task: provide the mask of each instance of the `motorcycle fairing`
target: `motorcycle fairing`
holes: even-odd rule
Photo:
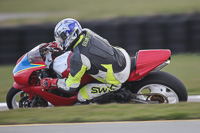
[[[68,98],[60,96],[55,95],[46,91],[40,86],[29,86],[28,89],[29,90],[33,91],[34,93],[43,98],[52,104],[52,105],[57,106],[69,106],[73,104],[77,101],[77,94],[76,94],[73,96]]]
[[[130,75],[128,81],[134,81],[142,79],[145,76],[150,72],[160,65],[167,61],[170,58],[171,52],[170,50],[140,50],[137,55],[136,59],[136,63],[135,70],[134,68]]]
[[[31,63],[29,62],[28,58],[28,54],[26,54],[16,66],[13,71],[13,75],[15,82],[19,83],[17,84],[28,85],[28,81],[30,76],[32,72],[38,70],[46,68],[46,67],[45,63],[41,62],[37,64]]]
[[[28,58],[27,53],[20,62],[20,63],[17,64],[13,71],[13,74],[15,74],[22,71],[33,68],[42,67],[46,65],[44,64],[33,64],[28,61]]]
[[[29,94],[29,100],[33,100],[35,94],[36,94],[41,97],[43,98],[52,104],[52,105],[57,106],[69,106],[73,104],[77,101],[77,94],[76,94],[73,96],[68,98],[66,97],[58,96],[48,92],[45,89],[40,86],[24,86],[19,84],[15,82],[14,81],[13,87],[17,89],[20,89],[28,94]]]

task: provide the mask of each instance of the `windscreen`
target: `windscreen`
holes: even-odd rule
[[[31,64],[39,64],[43,62],[44,62],[42,58],[40,52],[40,48],[39,50],[40,46],[36,46],[35,48],[31,50],[28,54],[28,59]]]

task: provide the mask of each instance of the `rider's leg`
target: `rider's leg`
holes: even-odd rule
[[[102,84],[104,83],[92,83],[87,85],[82,88],[81,89],[78,94],[78,98],[79,102],[86,103],[92,102],[93,103],[99,103],[101,104],[114,102],[121,103],[126,103],[132,101],[130,100],[135,98],[135,96],[128,90],[118,90],[121,88],[121,84],[117,86]]]
[[[114,93],[111,93],[118,90],[121,88],[121,84],[117,85],[118,86],[108,84],[100,83],[91,83],[89,84],[88,84],[81,88],[78,94],[78,101],[81,102],[92,101],[92,99],[105,95],[104,97],[106,102],[107,99],[107,101],[114,100],[113,97],[114,99]]]

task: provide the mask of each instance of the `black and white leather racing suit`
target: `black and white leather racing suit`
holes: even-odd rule
[[[82,76],[86,73],[90,75],[100,82],[92,83],[88,84],[81,88],[78,94],[78,100],[81,102],[95,98],[107,93],[121,89],[121,84],[125,82],[129,77],[131,65],[130,64],[130,58],[128,54],[124,49],[116,47],[111,46],[107,40],[101,37],[95,33],[88,29],[83,29],[83,32],[79,36],[79,37],[76,41],[73,46],[73,53],[70,59],[70,73],[67,79],[60,79],[57,84],[60,89],[67,92],[73,92],[79,87]]]

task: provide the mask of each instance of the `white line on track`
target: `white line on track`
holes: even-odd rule
[[[8,105],[5,103],[0,103],[0,107],[4,107]]]

